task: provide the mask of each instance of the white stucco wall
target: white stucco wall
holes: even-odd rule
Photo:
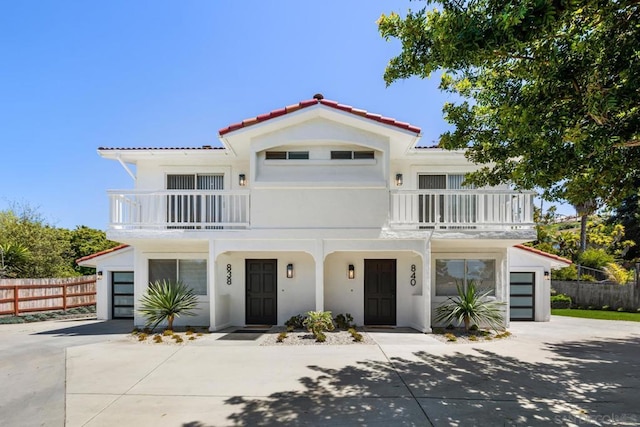
[[[508,267],[508,257],[506,248],[494,248],[488,247],[483,250],[472,251],[461,240],[458,247],[448,247],[446,252],[433,252],[431,255],[432,270],[431,277],[431,298],[432,322],[433,326],[448,326],[434,321],[435,311],[437,307],[447,301],[448,296],[436,296],[436,288],[435,284],[436,276],[436,260],[441,259],[494,259],[496,268],[495,277],[496,282],[495,295],[495,301],[506,302],[502,310],[505,321],[504,326],[508,328],[509,324],[508,308],[509,294]]]
[[[277,259],[277,281],[278,285],[277,306],[277,321],[280,326],[293,315],[302,314],[315,309],[315,264],[313,258],[310,254],[302,252],[246,252],[228,252],[219,255],[217,260],[216,283],[216,321],[215,328],[220,329],[226,326],[242,326],[246,324],[246,312],[245,259]],[[292,278],[286,278],[286,267],[289,263],[293,264],[294,274]],[[231,285],[227,285],[227,264],[231,265],[232,276]]]
[[[364,259],[396,259],[396,326],[410,326],[420,330],[424,327],[420,318],[420,303],[422,296],[423,283],[422,276],[422,257],[414,252],[393,252],[377,251],[375,252],[337,252],[329,254],[325,259],[325,266],[324,270],[325,284],[324,288],[325,310],[332,311],[333,315],[349,313],[353,316],[355,324],[364,325]],[[416,286],[411,286],[411,265],[416,265]],[[349,280],[347,276],[349,263],[355,266],[355,278]]]
[[[544,279],[544,271],[550,272],[554,266],[552,260],[517,248],[509,248],[509,259],[510,271],[517,272],[535,272],[535,288],[534,321],[550,321],[550,279]]]
[[[102,271],[102,278],[97,281],[96,310],[97,319],[102,320],[107,320],[112,318],[112,272],[124,272],[133,271],[134,261],[134,248],[128,247],[99,257],[94,260],[82,265],[92,266],[95,265],[96,271]]]

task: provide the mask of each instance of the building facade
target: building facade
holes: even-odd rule
[[[136,326],[144,323],[135,306],[150,282],[162,279],[182,280],[195,290],[201,300],[197,318],[179,318],[181,324],[208,325],[211,330],[252,324],[283,324],[289,317],[316,309],[351,314],[357,324],[408,326],[424,332],[431,330],[434,308],[456,293],[456,284],[475,283],[505,305],[505,313],[509,313],[510,287],[509,247],[534,239],[533,193],[514,191],[507,186],[495,188],[465,188],[462,177],[477,167],[466,160],[463,152],[420,147],[420,128],[332,101],[317,95],[312,99],[228,126],[219,131],[220,145],[194,148],[99,148],[101,157],[121,163],[134,180],[133,189],[109,191],[110,219],[106,236],[127,245],[114,252],[80,260],[85,265],[97,265],[99,260],[110,261],[102,267],[101,291],[107,302],[98,314],[108,318],[133,315]],[[532,276],[532,287],[541,280]]]

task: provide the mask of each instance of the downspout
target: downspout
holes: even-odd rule
[[[121,158],[120,155],[117,155],[116,158],[117,160],[125,170],[131,177],[136,183],[137,179],[135,175],[131,170]]]

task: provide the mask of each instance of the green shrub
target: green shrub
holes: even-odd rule
[[[276,341],[279,343],[282,343],[287,336],[287,332],[281,332],[278,336]]]
[[[592,268],[599,269],[606,266],[606,265],[615,261],[614,256],[609,254],[602,249],[598,249],[590,248],[581,253],[578,258],[578,262],[580,265]]]
[[[551,295],[550,301],[551,299],[551,308],[557,308],[562,309],[571,308],[572,302],[571,298],[568,296],[564,294],[560,294],[552,296]]]
[[[604,305],[603,307],[602,305],[602,310],[607,311],[611,309],[612,308],[608,305]]]
[[[621,266],[615,263],[608,263],[604,268],[606,274],[608,279],[617,283],[623,285],[632,281],[635,275],[633,271],[627,270]]]
[[[353,318],[351,314],[347,312],[344,316],[343,314],[338,314],[334,319],[336,325],[338,329],[341,329],[346,330],[353,327]]]
[[[363,340],[363,336],[354,328],[349,328],[348,331],[352,336],[355,342],[360,342]]]
[[[304,324],[305,318],[305,316],[304,316],[300,314],[290,317],[285,323],[286,328],[291,331],[297,329],[303,329],[305,328]]]
[[[593,275],[587,274],[581,274],[580,279],[581,281],[588,282],[596,282],[597,280]]]
[[[577,268],[574,264],[569,266],[561,269],[551,271],[551,276],[552,280],[565,281],[573,281],[577,280]]]
[[[451,333],[447,333],[444,335],[448,342],[453,342],[457,341],[457,337],[453,334]]]
[[[318,342],[323,342],[326,338],[323,332],[330,331],[335,329],[330,311],[309,311],[306,318],[303,323],[307,330],[312,333]],[[325,338],[321,340],[321,336]]]

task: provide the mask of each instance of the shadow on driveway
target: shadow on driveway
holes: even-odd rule
[[[261,398],[235,396],[227,399],[224,404],[238,407],[237,411],[228,417],[229,423],[235,425],[322,425],[348,423],[366,425],[397,425],[401,424],[444,425],[638,425],[640,418],[637,393],[640,388],[640,358],[636,355],[640,344],[640,335],[624,339],[602,339],[543,344],[552,354],[552,359],[533,363],[502,355],[481,347],[475,348],[476,354],[433,355],[423,351],[413,353],[411,360],[391,357],[390,362],[363,361],[337,370],[314,366],[308,367],[321,374],[318,378],[303,377],[298,380],[302,387],[300,391],[284,391]],[[397,383],[399,379],[410,393],[398,393],[393,397],[377,395],[381,385]],[[183,423],[183,427],[207,427],[205,423],[195,420]],[[424,417],[418,423],[415,417],[418,404]]]
[[[100,335],[123,334],[131,332],[133,328],[133,321],[130,319],[125,319],[111,320],[87,324],[85,319],[71,319],[56,322],[65,325],[65,327],[38,332],[32,335],[72,336],[91,336]]]

